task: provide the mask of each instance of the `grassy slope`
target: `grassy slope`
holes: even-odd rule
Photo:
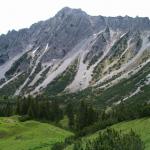
[[[146,146],[145,150],[150,150],[150,118],[142,118],[144,119],[139,119],[131,121],[119,123],[115,125],[112,126],[113,129],[114,127],[114,129],[123,131],[125,133],[129,132],[132,128],[139,136],[140,134],[140,136],[142,140],[145,144],[145,148]],[[97,137],[98,133],[98,132],[96,133],[91,135],[85,138],[84,139],[84,140],[88,139],[92,139],[91,140],[96,137]],[[71,146],[69,146],[65,149],[68,150],[72,150],[72,144]]]
[[[132,129],[138,134],[139,134],[142,140],[145,144],[146,148],[146,150],[150,150],[150,118],[142,118],[144,119],[139,119],[127,122],[118,123],[118,124],[112,126],[113,129],[114,127],[114,129],[123,131],[125,133],[131,130]],[[97,136],[97,134],[95,134],[90,137],[91,138],[93,138]]]
[[[62,141],[67,137],[71,135],[73,134],[69,132],[54,126],[46,123],[41,123],[36,121],[32,121],[20,122],[18,121],[17,117],[1,117],[0,120],[0,150],[36,150],[50,150],[50,147],[55,143],[59,141]]]
[[[150,150],[150,118],[143,118],[145,119],[140,119],[132,121],[121,123],[117,124],[113,126],[111,126],[117,130],[119,130],[117,129],[124,131],[122,132],[127,132],[131,130],[129,129],[133,129],[136,133],[140,135],[142,140],[145,144],[146,148],[146,150]]]

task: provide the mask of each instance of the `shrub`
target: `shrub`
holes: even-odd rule
[[[20,122],[24,122],[30,120],[31,118],[31,117],[27,115],[22,115],[24,116],[21,116],[18,118]]]
[[[122,134],[121,131],[116,131],[113,129],[107,129],[106,131],[102,132],[99,133],[98,137],[93,140],[92,140],[81,141],[75,142],[73,150],[144,150],[144,145],[139,136],[137,135],[131,130],[130,133],[126,134]]]

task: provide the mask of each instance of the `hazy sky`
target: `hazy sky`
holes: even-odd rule
[[[66,6],[73,8],[80,8],[88,13],[88,14],[93,15],[115,16],[121,15],[123,16],[127,15],[135,17],[136,16],[148,16],[150,19],[150,0],[0,0],[0,34],[5,33],[9,30],[15,29],[17,30],[21,28],[28,27],[32,24],[38,21],[47,19],[55,15],[55,13],[61,9]]]

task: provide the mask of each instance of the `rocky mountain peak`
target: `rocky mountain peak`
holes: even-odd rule
[[[55,16],[55,17],[59,17],[63,18],[69,16],[77,16],[75,15],[82,16],[87,16],[87,14],[83,11],[80,9],[74,9],[67,7],[65,7],[59,11]]]

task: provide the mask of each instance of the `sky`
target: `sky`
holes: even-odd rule
[[[149,17],[150,19],[150,0],[0,0],[0,34],[5,33],[6,33],[10,30],[14,29],[17,30],[28,27],[32,24],[39,21],[48,19],[49,18],[54,16],[58,11],[64,7],[79,8],[80,8],[86,12],[90,15],[94,15],[113,16],[124,16],[126,15],[134,17],[138,16],[143,17]]]

